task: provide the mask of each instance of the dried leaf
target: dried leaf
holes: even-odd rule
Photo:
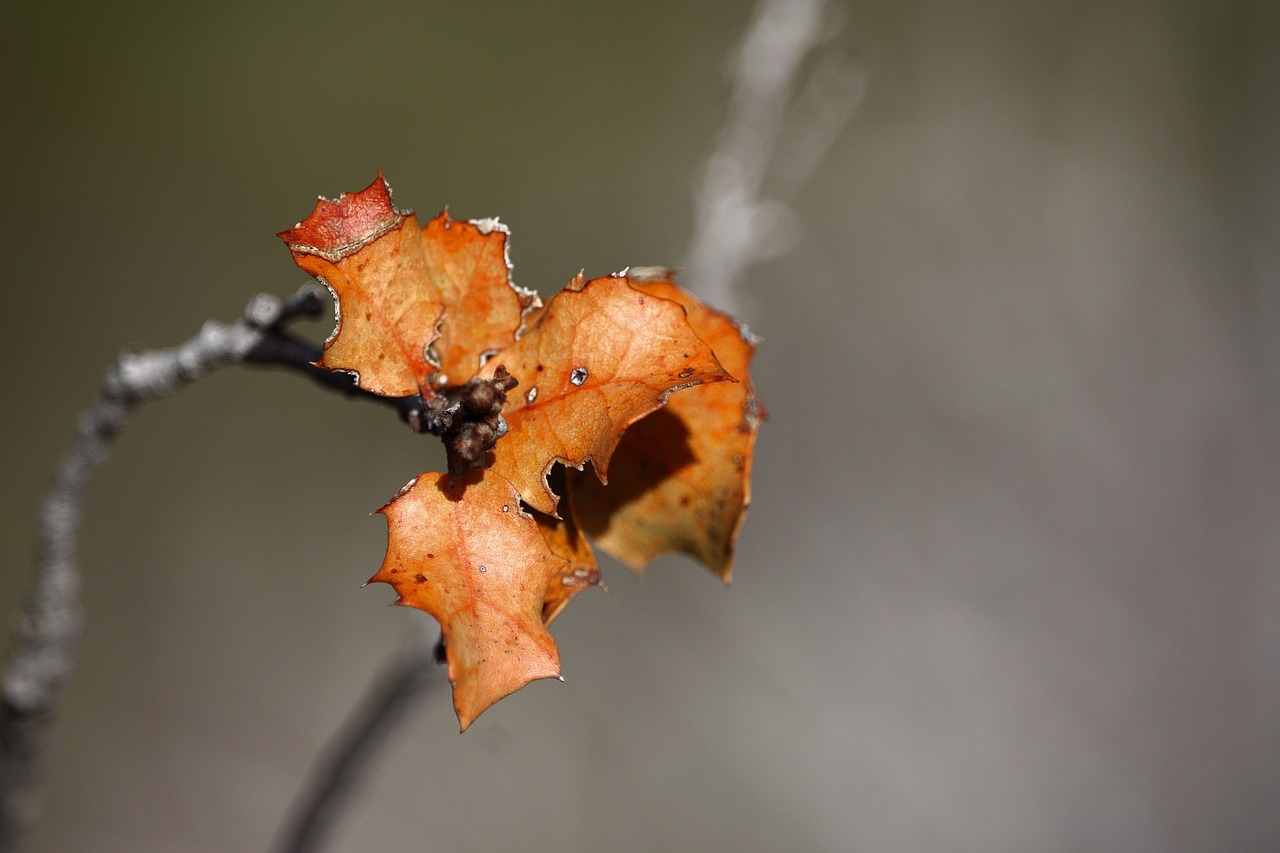
[[[434,396],[427,382],[436,368],[427,357],[446,304],[434,287],[424,286],[432,272],[415,215],[395,208],[389,187],[381,173],[366,190],[342,195],[336,202],[320,198],[310,216],[279,235],[289,248],[297,265],[327,285],[334,295],[338,325],[325,345],[321,367],[357,373],[359,388],[387,396],[407,396],[422,392],[424,397]]]
[[[384,395],[434,397],[432,429],[444,438],[452,474],[422,474],[383,508],[389,530],[386,558],[372,580],[392,584],[400,603],[427,611],[441,623],[458,720],[463,731],[492,703],[535,679],[559,677],[559,656],[546,627],[578,592],[602,583],[586,529],[611,553],[638,569],[659,553],[676,550],[697,556],[728,582],[735,538],[748,502],[752,451],[762,411],[746,372],[754,345],[738,324],[648,271],[587,281],[580,274],[548,306],[510,282],[506,230],[494,220],[459,222],[443,213],[420,228],[413,213],[396,209],[381,173],[371,186],[333,202],[321,200],[308,218],[281,235],[299,265],[332,288],[340,318],[320,365],[358,373],[359,387]],[[589,461],[608,487],[580,472]],[[562,518],[557,515],[558,494],[568,494]],[[554,471],[556,461],[580,471]],[[488,460],[491,468],[467,470]]]
[[[385,561],[371,581],[391,583],[399,595],[398,603],[423,609],[439,621],[445,639],[449,679],[453,686],[454,705],[462,731],[490,705],[535,679],[560,677],[558,650],[543,624],[543,601],[548,582],[565,571],[567,560],[552,552],[533,518],[521,511],[518,494],[511,484],[491,471],[473,470],[461,475],[422,474],[379,511],[388,519],[388,546]]]
[[[453,220],[446,211],[427,222],[421,233],[424,253],[429,277],[425,285],[434,289],[444,301],[445,311],[433,349],[441,372],[432,381],[436,387],[461,385],[479,370],[485,357],[513,343],[527,313],[541,304],[535,292],[515,287],[511,280],[507,251],[509,231],[495,219],[466,221]]]
[[[585,472],[572,478],[573,510],[579,523],[603,550],[638,571],[661,553],[682,552],[696,557],[727,583],[731,580],[734,546],[750,500],[750,477],[755,441],[764,412],[747,371],[756,343],[735,319],[704,304],[669,280],[632,282],[638,290],[684,305],[692,329],[711,347],[725,369],[741,382],[704,384],[672,396],[667,406],[628,428],[612,459],[607,487]]]
[[[503,412],[511,432],[495,445],[492,469],[513,483],[526,503],[538,511],[556,516],[557,496],[545,480],[555,461],[579,468],[589,461],[604,479],[609,460],[624,430],[638,419],[664,405],[671,391],[699,384],[733,380],[690,327],[683,307],[675,302],[634,289],[624,275],[586,281],[579,275],[547,305],[535,324],[518,342],[489,361],[480,376],[488,377],[501,364],[520,382]]]

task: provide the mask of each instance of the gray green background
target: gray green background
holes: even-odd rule
[[[772,417],[759,442],[755,498],[731,591],[685,559],[665,558],[640,581],[608,562],[609,594],[583,594],[554,626],[567,682],[536,684],[495,706],[461,737],[442,687],[407,722],[336,831],[332,850],[1128,850],[1259,850],[1280,847],[1280,112],[1280,15],[1274,2],[874,2],[841,4],[842,44],[865,64],[869,89],[858,113],[793,207],[799,235],[791,252],[751,270],[740,310],[765,341],[755,374]],[[254,292],[288,293],[304,280],[273,233],[305,216],[317,196],[362,188],[383,168],[403,207],[502,218],[511,228],[516,282],[550,295],[576,272],[679,262],[689,239],[692,193],[725,106],[725,57],[749,20],[751,3],[5,3],[0,20],[4,414],[0,456],[0,616],[13,616],[30,573],[34,514],[56,458],[120,346],[177,344],[209,318],[233,319]],[[376,406],[345,402],[284,373],[231,369],[137,415],[91,494],[83,542],[87,618],[83,660],[66,703],[33,850],[234,851],[265,849],[314,757],[382,663],[427,617],[388,607],[389,588],[358,588],[381,561],[385,523],[367,514],[441,455]]]

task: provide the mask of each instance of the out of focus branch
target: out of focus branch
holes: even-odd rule
[[[360,705],[331,743],[324,757],[311,772],[309,787],[299,798],[278,846],[281,853],[310,853],[321,848],[326,834],[365,768],[375,757],[378,747],[394,734],[395,726],[436,676],[432,640],[424,633],[387,666],[367,691]]]
[[[761,0],[750,28],[730,62],[731,94],[725,118],[695,197],[694,229],[684,266],[684,280],[706,300],[726,310],[741,314],[735,292],[747,267],[787,249],[795,227],[786,203],[814,172],[861,99],[865,79],[860,66],[823,42],[832,27],[826,0]],[[806,79],[802,72],[811,57],[812,70]]]
[[[17,848],[37,809],[36,775],[67,682],[75,666],[81,624],[80,577],[75,550],[87,488],[137,404],[169,397],[217,368],[239,363],[268,364],[297,370],[330,389],[392,405],[406,420],[423,422],[420,399],[396,400],[370,394],[356,387],[351,375],[326,372],[310,364],[321,355],[316,349],[282,332],[281,325],[298,316],[319,314],[325,306],[319,288],[309,284],[285,301],[263,293],[250,302],[243,317],[230,325],[208,322],[194,338],[172,349],[124,352],[106,376],[97,401],[81,415],[76,437],[60,461],[38,519],[36,568],[33,586],[16,626],[9,658],[0,686],[0,852]]]

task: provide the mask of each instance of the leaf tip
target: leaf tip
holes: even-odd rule
[[[317,255],[334,263],[352,254],[376,238],[398,226],[412,211],[395,208],[389,184],[379,169],[374,181],[365,189],[352,193],[343,193],[336,201],[319,197],[312,212],[292,227],[277,234],[295,255],[302,254]]]
[[[390,520],[390,513],[394,504],[412,491],[423,475],[419,475],[412,478],[399,489],[396,494],[389,499],[380,507],[370,513],[369,516],[378,515],[382,515]]]
[[[597,459],[593,456],[589,456],[584,461],[583,465],[579,466],[578,470],[585,471],[586,463],[590,462],[594,474],[597,480],[603,485],[608,485],[607,466],[608,459],[602,461]]]

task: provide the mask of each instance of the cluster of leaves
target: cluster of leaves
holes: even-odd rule
[[[764,415],[747,373],[755,342],[736,320],[699,302],[671,281],[668,270],[631,271],[587,281],[580,274],[547,303],[511,282],[506,228],[495,220],[454,221],[446,211],[421,226],[412,211],[397,209],[381,173],[370,187],[332,201],[321,199],[309,217],[281,234],[297,264],[333,291],[338,318],[319,365],[353,373],[360,388],[381,395],[416,398],[410,425],[444,437],[449,472],[420,474],[380,510],[390,525],[386,558],[371,580],[390,583],[402,604],[428,611],[441,624],[456,712],[463,730],[492,703],[536,679],[560,676],[559,654],[546,627],[576,594],[602,582],[585,530],[599,547],[638,571],[662,552],[684,552],[699,559],[728,584],[735,540],[749,501],[750,468],[756,433]]]

